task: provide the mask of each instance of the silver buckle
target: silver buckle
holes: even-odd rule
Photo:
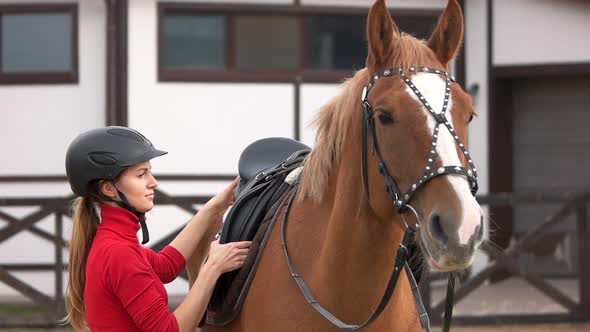
[[[404,224],[404,229],[407,230],[409,229],[413,231],[418,231],[422,222],[422,221],[419,215],[415,209],[409,204],[407,204],[404,206],[408,208],[412,211],[416,218],[416,223],[414,228],[410,227],[408,223],[406,218],[405,213],[402,213],[402,217]]]

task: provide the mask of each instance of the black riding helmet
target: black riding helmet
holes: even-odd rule
[[[113,181],[127,167],[150,160],[156,157],[166,154],[167,152],[155,149],[153,145],[147,138],[137,131],[130,128],[117,126],[111,126],[103,128],[92,129],[77,136],[70,145],[66,154],[66,172],[72,190],[76,195],[86,197],[90,196],[89,189],[90,182],[101,179]],[[149,235],[145,221],[145,216],[130,205],[124,194],[117,189],[122,201],[114,201],[109,197],[101,196],[102,199],[113,201],[123,208],[137,215],[142,229],[143,245],[149,241]]]

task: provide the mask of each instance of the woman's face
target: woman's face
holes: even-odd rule
[[[118,189],[123,193],[124,193],[130,205],[135,208],[138,212],[143,213],[150,211],[154,205],[154,190],[158,184],[156,180],[151,173],[151,165],[149,161],[147,161],[127,168],[116,183]]]

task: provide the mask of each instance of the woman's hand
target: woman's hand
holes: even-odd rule
[[[215,214],[219,214],[223,215],[227,209],[234,203],[234,191],[238,184],[240,179],[238,175],[226,188],[225,188],[208,201],[204,206],[212,210]]]
[[[209,256],[205,264],[221,275],[221,274],[235,270],[242,266],[248,254],[251,241],[233,242],[225,244],[221,244],[217,241],[213,241],[210,246]]]

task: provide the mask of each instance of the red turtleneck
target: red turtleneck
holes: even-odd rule
[[[143,247],[139,243],[137,233],[140,228],[138,218],[128,210],[101,204],[101,220],[87,259],[84,299],[86,319],[91,331],[178,331],[178,324],[175,317],[167,307],[168,299],[163,283],[168,283],[174,280],[184,268],[185,262],[181,253],[172,246],[168,246],[158,253]]]

